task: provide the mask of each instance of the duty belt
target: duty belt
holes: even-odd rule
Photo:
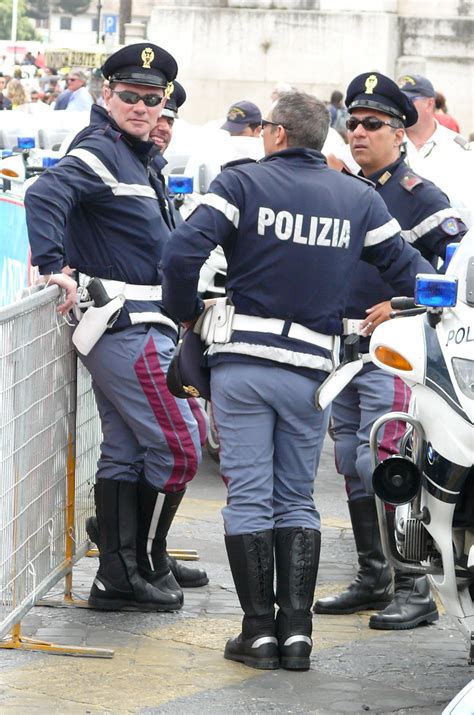
[[[126,300],[145,301],[160,301],[162,298],[162,285],[143,285],[131,284],[121,281],[105,279],[100,279],[105,290],[110,298],[114,298],[121,294]],[[93,278],[80,272],[79,277],[79,284],[87,289],[87,284]]]
[[[364,335],[361,331],[361,326],[364,320],[360,319],[343,318],[343,335],[346,336],[353,334],[359,335],[363,337],[369,337]],[[372,362],[372,357],[371,359],[370,353],[363,353],[361,356],[364,364],[367,363]]]
[[[312,330],[298,323],[291,322],[287,331],[288,322],[280,319],[264,318],[239,314],[235,314],[233,318],[232,330],[252,332],[267,333],[289,337],[291,339],[296,339],[330,351],[334,350],[334,344],[335,340],[334,336],[320,333]]]

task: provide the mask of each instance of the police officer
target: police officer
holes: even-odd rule
[[[311,608],[319,560],[321,522],[313,500],[313,481],[327,424],[327,411],[316,411],[313,394],[332,366],[331,354],[342,331],[342,317],[347,298],[347,279],[362,257],[378,266],[395,291],[411,292],[416,271],[432,268],[398,235],[398,226],[369,182],[330,170],[320,152],[328,131],[329,115],[323,103],[304,93],[285,93],[262,122],[265,159],[228,167],[214,180],[201,206],[174,232],[163,253],[165,307],[180,320],[193,322],[204,308],[196,292],[200,267],[215,245],[222,244],[228,263],[227,289],[235,308],[230,339],[218,334],[230,318],[213,308],[217,335],[209,350],[213,410],[221,443],[221,470],[229,489],[224,510],[225,542],[233,577],[244,615],[241,635],[227,642],[224,657],[261,669],[283,668],[305,670],[310,666],[312,622]],[[276,596],[273,591],[274,551],[276,568]],[[275,623],[275,601],[279,607]]]
[[[341,594],[318,599],[314,607],[315,613],[344,614],[369,609],[386,609],[381,613],[373,615],[369,623],[371,628],[388,629],[410,628],[438,618],[436,606],[431,597],[427,578],[395,571],[395,595],[392,599],[392,571],[382,551],[373,491],[369,438],[372,425],[377,418],[390,411],[407,411],[410,390],[400,380],[369,363],[334,400],[332,408],[332,421],[337,469],[345,478],[349,509],[358,556],[359,568],[355,580]],[[350,115],[347,124],[349,145],[354,159],[361,167],[363,176],[372,181],[391,214],[397,219],[401,227],[401,235],[432,263],[444,258],[446,247],[450,242],[459,240],[467,230],[457,210],[453,209],[440,189],[408,168],[400,151],[405,129],[417,121],[417,111],[412,102],[391,79],[379,73],[365,73],[356,77],[348,86],[346,102]],[[395,294],[373,267],[361,261],[356,268],[345,313],[349,319],[359,319],[362,334],[370,334],[379,323],[388,318],[391,311],[389,299]],[[381,459],[398,452],[398,444],[403,432],[403,425],[385,427],[380,446]],[[368,338],[361,338],[361,350],[368,356]],[[393,525],[393,511],[387,516]]]
[[[441,125],[436,118],[436,92],[430,80],[422,75],[414,74],[407,74],[398,79],[398,84],[405,95],[412,100],[418,113],[418,120],[407,128],[405,142],[406,162],[414,171],[432,181],[446,193],[452,205],[460,210],[463,219],[468,227],[472,227],[474,220],[474,201],[472,189],[474,178],[474,153],[466,139],[459,134]]]
[[[109,85],[104,91],[106,108],[92,107],[90,125],[78,134],[65,157],[53,170],[45,172],[27,191],[25,201],[33,262],[49,282],[66,290],[66,299],[59,309],[64,315],[75,305],[79,289],[80,300],[95,299],[95,307],[86,309],[74,335],[80,356],[91,375],[102,424],[103,435],[95,491],[99,535],[100,565],[88,599],[91,606],[101,609],[175,610],[181,607],[182,593],[171,572],[166,552],[166,535],[189,480],[196,474],[201,452],[198,426],[186,401],[176,401],[166,389],[166,373],[176,340],[177,326],[162,306],[159,264],[164,246],[172,228],[161,183],[147,169],[158,149],[148,138],[163,109],[178,69],[174,58],[163,49],[147,42],[128,46],[109,56],[102,69]],[[101,317],[110,307],[109,302],[120,307],[107,324]],[[76,270],[75,279],[61,272],[66,263]],[[89,338],[93,330],[96,343],[85,347],[82,341]],[[90,317],[101,321],[100,331]]]

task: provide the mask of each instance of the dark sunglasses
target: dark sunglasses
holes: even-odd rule
[[[281,126],[287,131],[291,131],[291,128],[280,123],[269,121],[271,120],[262,119],[260,125],[261,123],[261,127],[262,131],[266,126]]]
[[[394,128],[398,128],[388,121],[384,121],[373,116],[369,116],[362,119],[362,120],[355,117],[350,117],[346,122],[346,126],[347,130],[352,132],[361,124],[365,130],[371,132],[379,130],[382,126],[386,125]]]
[[[120,99],[123,102],[130,105],[136,105],[141,99],[144,103],[146,107],[155,107],[163,101],[164,97],[156,94],[151,94],[141,95],[135,92],[128,90],[116,91],[118,90],[111,90],[111,92],[117,95]]]

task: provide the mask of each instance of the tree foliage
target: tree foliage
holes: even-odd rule
[[[25,4],[24,0],[20,0],[18,6],[17,35],[17,40],[35,40],[39,39],[33,25],[26,15],[25,8]],[[12,0],[0,0],[0,40],[10,40],[12,27]]]

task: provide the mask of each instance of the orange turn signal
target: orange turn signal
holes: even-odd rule
[[[18,178],[19,176],[18,172],[10,168],[5,167],[0,170],[0,175],[5,176],[11,178]]]
[[[401,354],[390,348],[383,346],[378,346],[375,350],[375,355],[380,362],[395,369],[406,371],[411,371],[413,368],[410,362],[404,358]]]

